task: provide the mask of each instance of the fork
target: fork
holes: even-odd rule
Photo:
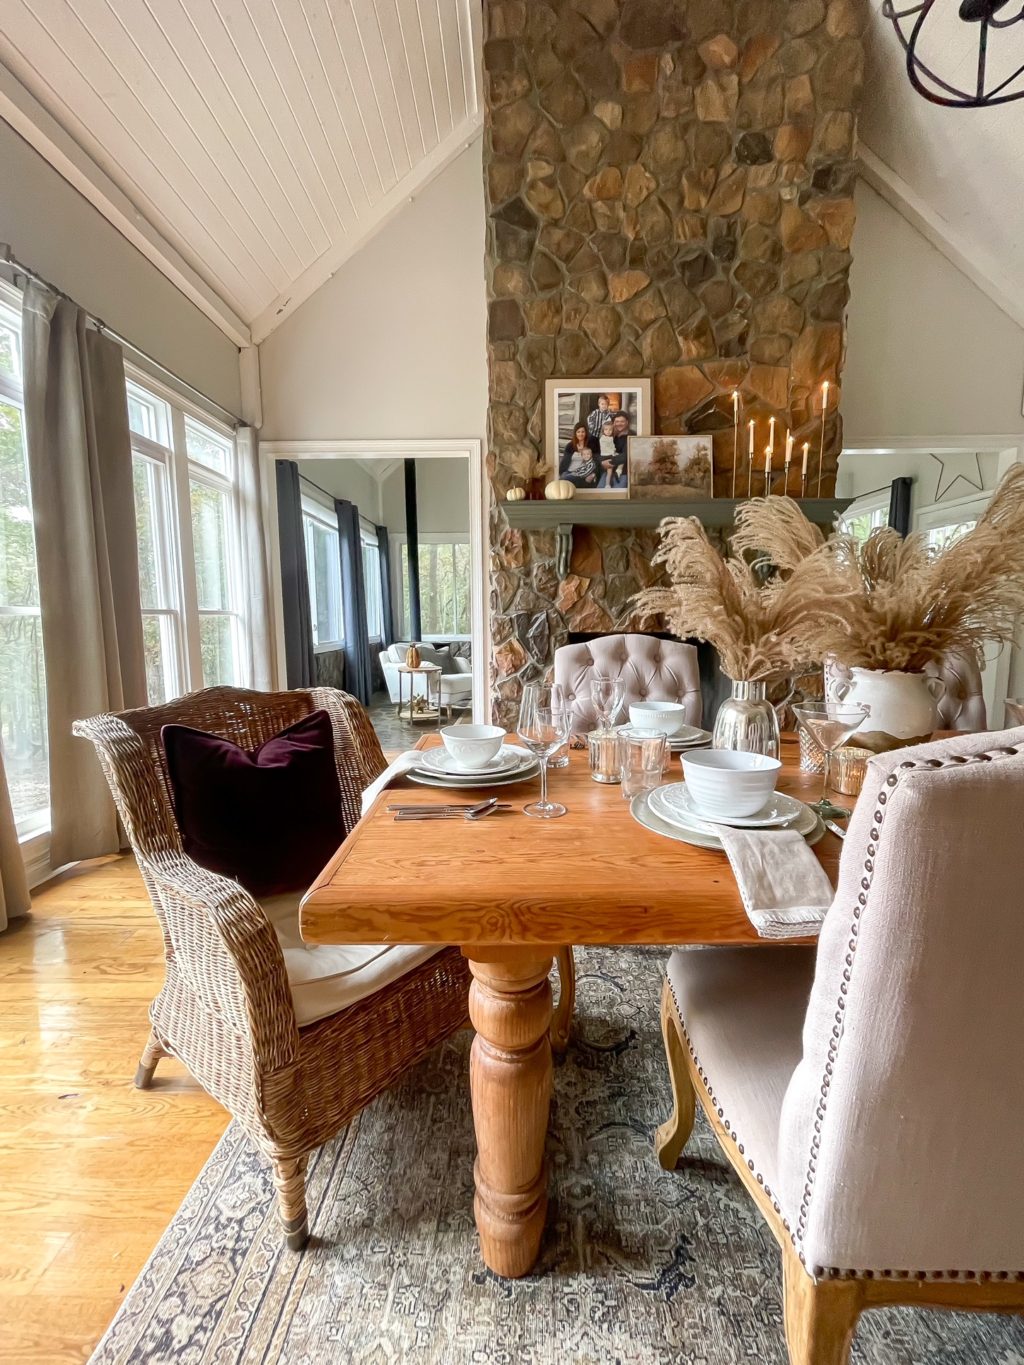
[[[394,818],[396,822],[405,822],[452,819],[475,821],[485,818],[500,809],[505,810],[510,809],[508,805],[500,807],[496,803],[480,808],[452,808],[448,809],[422,808],[396,812]]]

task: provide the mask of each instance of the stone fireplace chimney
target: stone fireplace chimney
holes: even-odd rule
[[[492,513],[491,623],[498,717],[512,720],[523,682],[540,676],[569,632],[629,629],[632,594],[658,577],[650,562],[658,535],[647,529],[576,527],[569,576],[556,573],[554,533],[510,528],[501,507],[508,487],[528,484],[544,451],[543,380],[559,376],[648,376],[654,380],[654,432],[712,434],[716,496],[730,496],[733,458],[732,392],[740,389],[745,413],[812,444],[812,479],[817,479],[822,381],[831,383],[830,414],[825,426],[822,493],[832,496],[842,431],[838,412],[854,203],[856,112],[863,71],[864,0],[485,0],[485,150],[489,371],[489,475],[496,503]],[[745,438],[739,489],[746,492]]]

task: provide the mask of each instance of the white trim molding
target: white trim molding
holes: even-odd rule
[[[968,238],[963,236],[937,213],[904,179],[867,146],[861,142],[858,148],[859,172],[866,183],[915,228],[1018,326],[1024,327],[1024,300],[1013,293],[1008,293],[1003,282],[1005,274],[997,260]]]
[[[273,302],[251,321],[252,343],[260,344],[364,246],[419,193],[482,135],[483,112],[478,110],[459,124],[380,200],[361,224],[357,235],[336,241],[297,277]]]
[[[61,126],[2,62],[0,62],[0,115],[169,280],[240,348],[252,344],[250,329],[230,304],[210,287],[175,248],[143,215],[107,174]]]
[[[274,440],[260,443],[260,458],[267,461],[262,485],[264,502],[263,515],[270,535],[272,591],[274,611],[278,687],[286,686],[283,608],[276,485],[272,464],[278,459],[308,460],[371,459],[392,460],[446,458],[462,458],[468,460],[470,508],[471,618],[473,698],[473,720],[485,724],[490,718],[489,660],[490,656],[488,555],[489,487],[484,473],[482,440],[474,438],[410,440]]]

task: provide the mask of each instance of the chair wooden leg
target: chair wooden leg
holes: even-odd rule
[[[138,1066],[134,1081],[135,1088],[147,1089],[151,1086],[157,1064],[167,1053],[158,1040],[154,1032],[151,1032]]]
[[[857,1320],[864,1305],[863,1288],[855,1281],[814,1281],[804,1268],[792,1246],[783,1245],[783,1277],[785,1329],[790,1365],[847,1365]]]
[[[573,947],[569,945],[558,950],[556,957],[560,984],[559,1000],[551,1024],[549,1036],[552,1049],[560,1053],[565,1051],[568,1045],[575,1005],[576,974]]]
[[[665,1049],[673,1096],[673,1112],[670,1118],[656,1130],[654,1142],[657,1158],[664,1169],[673,1170],[691,1134],[695,1121],[696,1099],[686,1063],[683,1043],[674,1015],[671,993],[667,981],[663,987],[661,1006],[661,1023]]]
[[[278,1198],[279,1212],[288,1247],[294,1251],[301,1251],[306,1244],[309,1236],[305,1186],[306,1156],[298,1159],[286,1159],[272,1158],[273,1175]]]

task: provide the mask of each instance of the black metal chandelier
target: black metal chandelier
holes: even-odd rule
[[[941,76],[922,59],[918,49],[928,37],[927,24],[937,0],[922,0],[918,3],[897,7],[896,0],[883,0],[882,15],[890,20],[905,51],[908,76],[914,88],[929,101],[946,107],[965,108],[989,107],[1024,97],[1024,61],[1010,74],[992,76],[989,40],[992,32],[1002,30],[1024,21],[1024,4],[1019,0],[963,0],[959,7],[959,18],[963,23],[976,25],[978,53],[974,89],[961,88]],[[1012,4],[1012,13],[1002,14]]]

